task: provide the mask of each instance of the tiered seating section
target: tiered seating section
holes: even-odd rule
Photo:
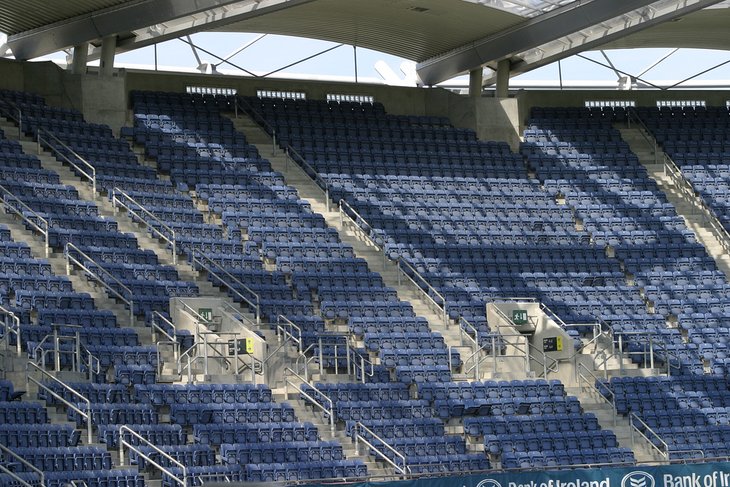
[[[635,413],[680,456],[693,459],[700,450],[723,457],[727,445],[718,441],[727,422],[725,381],[702,375],[704,366],[723,359],[722,321],[726,281],[610,124],[625,117],[619,110],[536,109],[518,154],[504,144],[477,141],[472,131],[453,128],[442,118],[390,116],[380,104],[252,99],[247,101],[275,127],[282,145],[291,145],[323,176],[335,200],[343,199],[368,221],[370,235],[393,260],[405,259],[444,296],[451,321],[470,323],[486,345],[492,343],[484,307],[489,300],[514,296],[539,298],[567,322],[606,321],[634,352],[647,350],[643,335],[653,337],[657,362],[667,362],[681,378],[613,380],[599,385],[622,414]],[[2,91],[0,98],[14,101],[27,115],[22,129],[28,134],[47,130],[96,168],[100,192],[111,196],[123,191],[176,231],[182,255],[202,255],[225,268],[259,296],[263,321],[273,323],[282,314],[302,328],[305,344],[317,343],[330,324],[346,324],[373,364],[365,383],[320,383],[308,393],[333,400],[335,420],[353,437],[360,433],[376,445],[382,438],[404,455],[411,473],[470,472],[492,468],[543,468],[585,464],[633,464],[634,458],[557,381],[451,382],[462,361],[430,326],[348,247],[221,114],[232,106],[228,98],[174,93],[134,92],[135,127],[124,130],[158,167],[141,164],[126,142],[113,137],[107,127],[88,124],[75,112],[48,107],[35,95]],[[83,344],[103,364],[99,382],[72,385],[92,402],[92,417],[98,441],[113,449],[119,446],[119,426],[125,423],[186,465],[195,478],[267,482],[367,476],[364,463],[345,458],[340,443],[321,440],[314,425],[298,421],[290,404],[273,402],[270,388],[245,384],[174,386],[155,383],[155,347],[143,347],[132,329],[118,327],[114,314],[97,309],[90,296],[76,293],[68,278],[54,276],[48,261],[34,258],[28,245],[14,242],[8,229],[1,229],[0,286],[1,302],[22,317],[24,349],[32,352],[56,323],[80,325]],[[138,317],[166,311],[169,296],[197,294],[197,286],[184,281],[97,210],[15,142],[0,138],[0,184],[52,223],[51,247],[61,251],[68,241],[78,246],[134,292]],[[0,384],[0,441],[48,472],[48,486],[82,477],[90,485],[142,485],[138,470],[109,469],[111,458],[104,448],[80,447],[78,429],[48,425],[44,407],[17,402],[12,387]],[[663,397],[649,405],[635,398],[647,393]],[[464,424],[464,435],[448,433],[455,421]],[[70,411],[68,418],[82,428],[82,417]],[[132,463],[144,470],[145,459],[133,456]],[[324,366],[334,365],[326,349]]]
[[[650,338],[656,364],[668,365],[673,378],[650,378],[614,379],[599,386],[608,399],[615,402],[618,412],[628,416],[659,449],[668,450],[670,458],[726,457],[725,445],[703,441],[709,436],[721,434],[724,420],[724,398],[728,388],[726,382],[704,374],[708,370],[723,374],[722,362],[726,356],[726,344],[721,339],[727,304],[728,283],[703,246],[699,244],[642,166],[617,137],[610,123],[626,121],[625,112],[608,107],[603,109],[549,108],[534,109],[522,149],[545,187],[572,208],[595,244],[614,253],[634,285],[632,301],[637,304],[620,312],[601,315],[611,325],[615,338],[622,334],[638,361],[646,361]],[[684,154],[675,151],[689,144],[675,140],[680,126],[684,128],[683,138],[700,136],[686,127],[705,118],[705,110],[699,110],[697,120],[693,119],[688,110],[642,109],[636,110],[672,155],[683,161]],[[594,140],[608,139],[586,153],[581,142],[588,132]],[[706,116],[710,120],[721,118],[722,109],[709,109]],[[693,146],[713,146],[708,143],[692,142]],[[695,438],[702,432],[703,448]]]
[[[625,279],[617,261],[607,258],[603,249],[591,243],[587,234],[576,230],[570,211],[556,203],[553,196],[528,176],[522,155],[511,152],[505,143],[478,142],[471,131],[452,128],[445,120],[432,117],[402,117],[387,115],[380,105],[273,99],[248,99],[248,103],[272,125],[283,144],[290,144],[322,177],[335,201],[343,199],[368,221],[364,228],[392,260],[405,259],[439,291],[453,320],[471,322],[486,345],[492,344],[484,310],[489,299],[517,296],[535,297],[545,302],[567,320],[589,322],[596,320],[595,305],[611,292],[617,296],[600,305],[616,312],[630,302],[644,309],[639,293],[624,300]],[[354,422],[364,421],[374,432],[403,444],[410,466],[424,472],[477,468],[470,458],[457,457],[450,466],[433,460],[446,451],[462,456],[461,443],[435,442],[413,450],[415,430],[441,434],[442,422],[455,418],[476,418],[517,414],[522,418],[552,414],[583,414],[577,400],[560,393],[550,400],[533,397],[527,402],[518,399],[523,384],[515,384],[516,397],[505,386],[503,403],[491,403],[483,389],[463,391],[445,377],[423,375],[417,382],[419,403],[372,403],[372,396],[322,383],[320,389],[335,402],[338,418],[347,422],[349,431],[357,431]],[[565,443],[543,445],[545,449],[528,454],[528,449],[487,449],[502,466],[541,468],[578,461],[632,463],[634,455],[602,440],[595,440],[596,453],[587,449],[585,457],[576,456],[569,462]],[[426,323],[408,318],[385,328],[388,318],[348,319],[351,332],[363,337],[369,350],[380,348],[382,361],[398,361],[398,354],[381,350],[425,342]],[[397,374],[399,381],[411,382],[410,375]]]

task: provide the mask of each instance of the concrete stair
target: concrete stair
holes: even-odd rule
[[[656,181],[658,186],[665,194],[668,200],[675,208],[679,216],[682,217],[687,227],[694,232],[697,241],[704,245],[710,255],[715,261],[719,269],[730,279],[730,257],[718,239],[713,232],[705,214],[695,203],[696,199],[692,196],[688,196],[677,188],[671,177],[665,173],[664,154],[659,147],[655,158],[652,146],[646,141],[640,129],[635,128],[619,128],[623,139],[628,143],[632,151],[636,153],[639,158],[639,162],[646,168],[649,176]]]
[[[274,399],[278,402],[287,402],[292,406],[299,421],[312,423],[316,425],[321,439],[329,441],[334,440],[342,444],[344,456],[348,459],[360,459],[367,465],[368,475],[380,478],[389,478],[395,475],[392,466],[380,460],[375,460],[374,456],[367,456],[367,447],[361,446],[359,454],[353,439],[347,434],[343,424],[335,424],[333,429],[328,419],[320,409],[300,399],[297,391],[289,387],[282,387],[274,390]],[[326,376],[316,380],[336,383]]]
[[[666,460],[637,433],[632,434],[632,428],[627,417],[615,414],[613,408],[599,393],[594,387],[583,386],[565,387],[566,394],[574,396],[578,398],[585,412],[595,414],[602,429],[614,431],[619,447],[632,449],[637,462],[661,462]]]
[[[301,198],[307,201],[314,211],[323,215],[328,225],[337,230],[342,242],[352,246],[357,256],[366,260],[371,270],[380,273],[386,286],[394,288],[401,300],[410,302],[416,314],[426,318],[432,330],[442,334],[446,344],[460,352],[463,361],[473,353],[468,345],[468,341],[463,338],[458,325],[444,319],[440,311],[435,311],[433,305],[426,300],[420,290],[401,274],[396,264],[388,259],[382,251],[363,235],[360,229],[351,224],[347,218],[342,218],[336,204],[328,201],[325,194],[304,171],[301,167],[290,161],[282,149],[272,152],[272,138],[249,117],[239,113],[239,118],[232,119],[236,129],[244,134],[248,142],[257,146],[261,154],[269,159],[273,169],[283,174],[287,184],[296,188]],[[482,351],[480,355],[483,361],[480,368],[481,375],[479,379],[491,377],[491,362]],[[454,370],[454,380],[467,380],[467,376],[458,370]]]

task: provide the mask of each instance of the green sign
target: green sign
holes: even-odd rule
[[[213,318],[213,312],[212,308],[199,308],[198,310],[198,314],[206,321],[210,322]]]
[[[528,315],[527,310],[518,309],[516,310],[512,310],[512,320],[513,324],[518,325],[524,325],[528,324]]]

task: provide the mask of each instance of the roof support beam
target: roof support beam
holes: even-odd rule
[[[590,0],[581,2],[575,2],[533,18],[505,31],[478,40],[442,55],[420,62],[417,69],[420,78],[425,85],[433,85],[474,68],[505,59],[509,59],[518,54],[540,46],[554,40],[580,31],[656,2],[657,0]]]
[[[626,13],[621,19],[620,25],[602,25],[591,30],[591,31],[555,39],[536,48],[529,52],[520,53],[521,60],[512,63],[511,67],[512,75],[521,74],[582,52],[597,48],[617,39],[705,8],[718,3],[723,0],[662,0],[639,12]],[[485,85],[493,84],[497,78],[491,77],[484,80]]]
[[[102,39],[109,36],[122,34],[118,40],[117,52],[131,50],[203,30],[209,30],[218,26],[313,0],[142,0],[70,19],[51,25],[10,36],[6,42],[17,59],[26,60],[52,53],[73,46]],[[98,59],[101,53],[94,49],[89,54],[89,59]],[[123,38],[130,32],[137,34],[131,38]]]

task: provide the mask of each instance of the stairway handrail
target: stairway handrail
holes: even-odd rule
[[[730,252],[730,233],[722,224],[715,210],[705,201],[700,192],[695,189],[693,184],[687,178],[670,156],[665,153],[664,156],[665,170],[673,180],[675,184],[679,186],[685,196],[690,199],[693,204],[700,208],[709,224],[713,234],[726,252]]]
[[[95,281],[99,283],[114,295],[127,304],[130,309],[130,325],[134,326],[135,319],[134,300],[135,302],[134,294],[130,288],[123,283],[115,276],[108,271],[99,263],[72,243],[68,241],[65,246],[64,253],[67,263],[67,274],[71,274],[71,261],[89,276],[93,277]],[[115,289],[105,281],[105,279],[79,259],[71,255],[71,251],[77,252],[85,260],[92,263],[98,270],[102,271],[103,276],[110,278],[123,290],[127,293],[129,297],[125,297],[122,293]]]
[[[301,171],[310,178],[321,191],[324,194],[326,210],[329,213],[331,204],[330,199],[330,185],[325,179],[321,177],[318,171],[312,166],[306,160],[291,144],[286,144],[285,151],[287,161],[292,160]],[[296,160],[292,155],[292,154],[298,158]]]
[[[263,115],[258,112],[245,97],[235,96],[236,101],[234,107],[235,113],[235,117],[238,118],[238,113],[239,107],[244,113],[248,113],[254,121],[264,126],[265,131],[271,134],[272,142],[272,155],[276,155],[277,139],[276,127],[275,127],[268,122]],[[245,103],[246,107],[240,105]]]
[[[120,466],[124,466],[124,446],[146,460],[151,464],[159,469],[162,473],[167,475],[183,487],[187,487],[188,483],[187,467],[169,454],[164,451],[136,432],[126,425],[121,425],[119,431],[119,456]],[[124,436],[125,432],[134,437],[140,442],[151,448],[157,453],[182,470],[182,479],[179,478],[169,470],[161,465],[155,460],[142,451],[136,446],[127,441]]]
[[[641,436],[661,455],[668,460],[669,458],[669,448],[667,442],[634,412],[630,413],[629,421],[633,440],[634,430]],[[635,420],[639,423],[658,440],[663,448],[663,450],[656,445],[636,426],[634,422]]]
[[[1,323],[6,331],[5,334],[7,340],[11,334],[14,334],[16,338],[16,351],[18,356],[22,355],[21,330],[21,325],[20,318],[12,311],[0,305],[0,315],[2,315],[6,318],[10,318],[15,324],[14,328],[8,324],[7,319],[3,319]]]
[[[1,443],[0,444],[0,451],[14,458],[28,468],[32,470],[40,476],[40,483],[41,487],[45,487],[46,483],[45,476],[41,470],[27,460],[16,453],[12,450]],[[1,463],[0,464],[0,472],[9,475],[14,480],[24,487],[34,487],[32,483],[27,482],[18,476],[17,472],[14,472]]]
[[[0,197],[4,206],[20,217],[32,227],[44,236],[45,244],[45,258],[49,256],[50,249],[49,242],[49,234],[50,228],[48,220],[27,205],[17,196],[2,185],[0,185]],[[7,199],[8,197],[19,203],[20,209],[9,203]],[[37,223],[28,216],[27,212],[40,222],[42,226]]]
[[[364,235],[370,244],[380,251],[385,251],[380,245],[376,243],[372,235],[374,228],[363,216],[344,199],[340,199],[339,204],[338,202],[341,224],[345,217],[353,223],[357,227],[364,232]],[[366,226],[367,230],[362,227],[362,225]]]
[[[658,159],[658,145],[656,139],[650,135],[651,131],[638,114],[635,107],[629,107],[627,111],[627,124],[630,129],[632,121],[638,125],[639,125],[639,132],[652,149],[654,157],[654,162],[657,163]]]
[[[10,100],[4,99],[0,104],[0,110],[4,104],[14,109],[17,113],[17,117],[10,111],[6,112],[6,116],[10,117],[10,118],[18,123],[18,138],[20,139],[22,136],[22,125],[23,113],[21,108],[17,104]]]
[[[83,395],[58,378],[46,371],[36,364],[29,361],[26,367],[26,383],[32,382],[61,402],[85,419],[87,424],[87,435],[88,443],[92,444],[92,420],[91,401]],[[86,411],[84,411],[75,404],[67,400],[58,394],[43,383],[32,376],[33,369],[40,372],[42,376],[52,380],[54,382],[60,384],[63,388],[74,396],[80,399],[86,406]]]
[[[135,217],[156,235],[170,244],[172,248],[173,265],[177,263],[177,248],[176,233],[174,229],[168,225],[162,220],[148,210],[141,204],[120,188],[114,187],[112,190],[112,197],[111,201],[114,208],[116,209],[118,205],[124,208]],[[168,232],[169,236],[164,233],[151,223],[143,216],[150,218]],[[128,202],[131,202],[137,209],[141,211],[143,215],[138,214],[136,210],[130,206]]]
[[[355,429],[354,433],[355,435],[356,449],[358,449],[357,444],[359,440],[371,449],[382,459],[387,463],[394,467],[400,475],[408,475],[411,473],[404,455],[370,429],[358,421],[354,426]],[[396,462],[392,460],[383,452],[374,445],[357,430],[361,430],[369,434],[375,439],[381,442],[381,444],[394,454],[402,462],[402,466],[399,466]]]
[[[280,313],[277,317],[277,335],[280,339],[279,330],[284,337],[284,341],[285,343],[290,340],[296,344],[297,351],[301,353],[303,347],[302,334],[301,328],[285,316]],[[287,327],[296,331],[296,336],[291,331],[287,330]],[[282,319],[284,322],[282,325]]]
[[[400,275],[404,276],[413,283],[423,296],[441,311],[443,324],[448,327],[448,305],[445,296],[429,283],[427,279],[411,264],[401,256],[398,258],[397,265]],[[429,292],[426,292],[416,281],[416,279],[426,286]],[[430,293],[432,293],[442,301],[440,305]],[[412,275],[408,274],[403,267],[404,266],[414,274]]]
[[[348,367],[349,365],[349,357],[351,352],[353,354],[352,369],[352,373],[356,380],[360,380],[362,383],[366,383],[366,377],[373,377],[375,373],[375,364],[367,357],[358,350],[355,347],[348,338],[347,352],[348,350]],[[358,365],[360,369],[360,375],[357,374],[357,369]],[[369,365],[369,373],[367,367]],[[359,364],[357,363],[359,358]]]
[[[289,367],[285,367],[286,384],[290,385],[302,395],[309,400],[328,417],[331,432],[335,432],[334,409],[334,401],[325,394],[313,384],[312,384]],[[302,389],[301,384],[297,384],[291,381],[289,376],[293,376],[302,383],[310,387],[323,398],[330,408],[328,408],[313,396]]]
[[[36,136],[39,155],[41,151],[41,141],[44,140],[48,148],[52,150],[56,155],[60,156],[73,167],[83,176],[91,182],[92,188],[92,194],[96,197],[97,184],[96,175],[96,168],[56,136],[45,128],[39,127]],[[51,140],[59,144],[80,161],[82,165],[77,164],[62,151],[50,144]],[[85,166],[85,170],[82,166]]]
[[[582,381],[585,382],[591,389],[597,393],[599,397],[611,407],[613,423],[615,426],[618,413],[617,412],[615,400],[615,393],[610,389],[605,389],[612,395],[610,400],[602,394],[600,390],[596,387],[595,383],[600,380],[584,363],[578,363],[577,366],[579,387]],[[587,372],[593,380],[592,384],[588,377],[582,374],[583,371]]]
[[[159,325],[157,324],[156,319],[159,318],[167,324],[173,329],[173,335],[177,334],[175,325],[172,321],[168,319],[158,311],[154,310],[152,314],[152,319],[150,323],[152,329],[157,331],[161,333],[170,341],[174,342],[176,341],[175,337],[171,335]]]
[[[6,446],[0,443],[0,451],[13,457],[25,466],[39,475],[40,479],[40,485],[45,487],[45,477],[44,472]],[[0,465],[4,473],[8,474],[16,480],[28,487],[34,487],[30,484],[22,479],[3,465]]]
[[[260,296],[250,288],[229,272],[221,265],[209,257],[199,250],[195,249],[191,255],[193,262],[196,262],[215,277],[220,283],[226,287],[240,298],[246,303],[254,308],[257,324],[261,324],[261,319]],[[213,267],[230,279],[237,285],[253,296],[253,300],[245,296],[231,284],[218,275],[216,271],[212,267]],[[208,262],[209,264],[200,260],[201,258]]]
[[[232,317],[243,325],[247,325],[253,328],[257,327],[256,321],[252,320],[246,316],[242,314],[242,311],[234,306],[234,305],[227,301],[222,301],[222,313],[225,313]],[[235,316],[232,314],[235,313]]]

